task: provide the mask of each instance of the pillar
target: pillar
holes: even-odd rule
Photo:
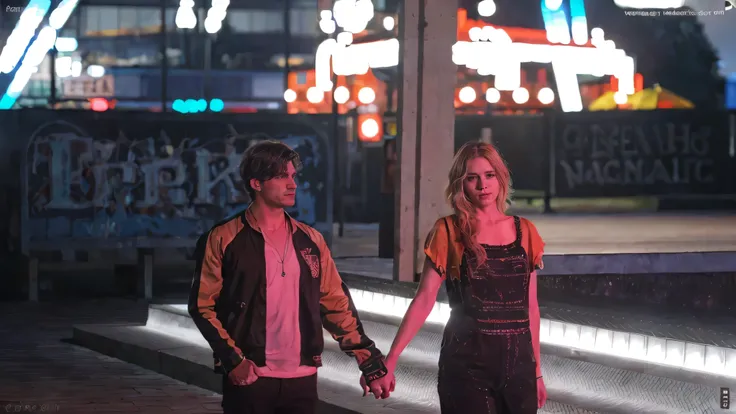
[[[401,48],[401,63],[400,68],[402,79],[400,95],[398,153],[399,167],[396,200],[396,249],[394,267],[394,280],[414,282],[424,263],[423,245],[427,234],[437,219],[451,211],[443,195],[454,150],[454,95],[457,67],[452,61],[452,45],[456,42],[457,22],[457,1],[404,0],[399,24]]]

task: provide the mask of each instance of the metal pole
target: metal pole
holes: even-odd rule
[[[168,75],[167,39],[166,10],[166,0],[161,0],[160,5],[160,36],[161,73],[161,111],[164,113],[168,111],[168,87],[167,83]]]
[[[333,70],[332,79],[332,86],[330,99],[332,104],[331,107],[330,127],[331,142],[335,150],[333,174],[335,174],[335,184],[334,199],[336,200],[338,217],[338,237],[344,237],[344,219],[343,196],[343,181],[340,174],[339,161],[341,153],[340,148],[344,147],[340,144],[339,129],[339,109],[338,104],[334,98],[336,87],[337,89],[338,77]],[[330,37],[337,38],[337,30]],[[331,9],[334,9],[335,0],[333,0]]]
[[[51,109],[54,109],[55,105],[57,101],[56,78],[56,68],[55,63],[58,53],[57,49],[55,47],[51,49],[49,56],[50,58],[50,91],[49,102]]]
[[[335,149],[335,160],[333,172],[335,175],[335,198],[337,202],[339,227],[338,232],[338,237],[343,237],[344,233],[343,188],[343,180],[339,177],[341,177],[339,166],[340,164],[339,160],[341,153],[340,149],[343,147],[340,142],[339,129],[339,107],[334,97],[334,93],[337,86],[338,77],[334,74],[332,78],[333,83],[331,99],[332,99],[331,118],[331,142]]]
[[[196,35],[204,34],[204,83],[204,98],[209,101],[212,97],[211,76],[212,54],[212,46],[213,38],[218,34],[210,34],[205,30],[203,34],[198,24]],[[202,15],[206,15],[207,11],[205,8],[202,8]]]
[[[284,43],[283,47],[284,55],[284,90],[288,89],[288,82],[290,71],[291,39],[291,21],[290,17],[291,5],[291,0],[284,0],[283,20],[284,28]],[[286,107],[286,103],[284,100],[284,104]]]
[[[212,98],[211,93],[211,71],[212,49],[212,37],[215,36],[205,32],[204,53],[204,98],[209,101]]]

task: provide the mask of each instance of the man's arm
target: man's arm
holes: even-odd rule
[[[212,349],[216,357],[221,362],[224,369],[228,372],[235,368],[243,359],[242,353],[216,316],[215,305],[221,293],[222,285],[222,238],[217,235],[217,231],[214,229],[199,239],[195,255],[197,263],[188,303],[188,311],[197,327]]]
[[[350,356],[354,356],[363,374],[369,382],[385,376],[387,372],[382,353],[365,333],[357,311],[347,288],[338,273],[330,252],[321,234],[314,230],[313,239],[319,246],[321,260],[321,295],[320,304],[322,323],[324,327],[339,344],[341,350]]]

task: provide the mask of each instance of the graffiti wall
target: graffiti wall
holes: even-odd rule
[[[574,113],[557,116],[555,142],[556,158],[555,173],[556,195],[562,197],[595,197],[653,195],[733,194],[736,189],[733,178],[735,162],[733,157],[727,113],[710,111],[636,111],[616,113]]]
[[[327,143],[312,125],[302,122],[296,122],[283,115],[267,118],[251,116],[220,117],[216,120],[195,120],[180,116],[125,113],[109,114],[70,113],[50,116],[58,118],[39,124],[28,137],[28,146],[22,169],[25,176],[24,241],[32,248],[40,246],[76,245],[157,247],[172,246],[188,247],[215,223],[243,210],[250,201],[239,178],[238,168],[242,154],[248,147],[264,139],[277,139],[294,148],[301,156],[303,167],[298,176],[299,186],[295,206],[290,212],[294,217],[325,232],[331,230],[331,186],[328,182],[331,162]]]

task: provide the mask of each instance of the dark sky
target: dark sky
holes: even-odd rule
[[[736,75],[736,9],[731,9],[721,16],[702,17],[698,19],[703,23],[706,32],[721,57],[722,73],[727,76],[731,74]],[[686,0],[686,4],[696,10],[707,10],[715,6],[714,2],[720,7],[724,7],[725,3],[721,0]]]

